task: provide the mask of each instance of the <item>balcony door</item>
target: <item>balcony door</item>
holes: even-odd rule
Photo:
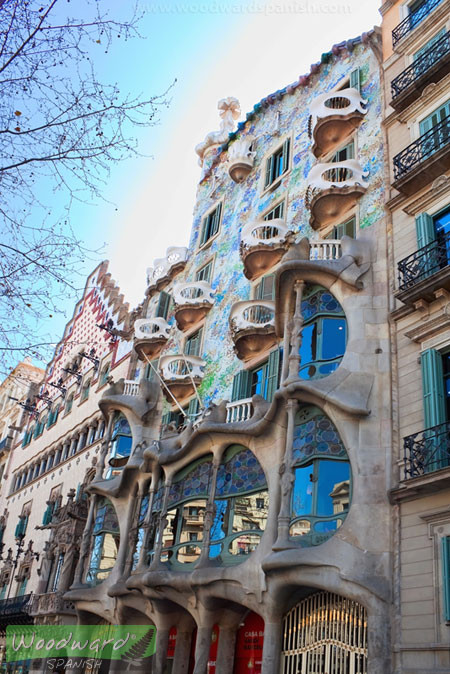
[[[433,154],[448,143],[450,138],[450,99],[420,122],[420,136],[427,135],[423,140],[422,147],[422,158],[424,159]]]

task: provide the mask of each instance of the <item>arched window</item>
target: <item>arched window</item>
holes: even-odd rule
[[[301,305],[301,311],[303,319],[302,337],[300,351],[300,365],[299,374],[302,379],[316,379],[324,377],[335,371],[339,365],[345,352],[347,337],[347,324],[342,307],[329,291],[320,286],[306,284]]]
[[[71,412],[73,405],[74,397],[74,393],[71,393],[68,397],[66,401],[65,408],[65,415],[69,414]]]
[[[294,479],[291,501],[291,515],[290,536],[304,546],[318,545],[326,540],[342,525],[349,509],[351,498],[351,471],[347,454],[334,424],[318,407],[306,406],[297,413],[293,447]]]
[[[85,581],[93,585],[97,585],[108,577],[115,563],[120,541],[118,519],[113,504],[107,499],[102,499],[98,504],[93,531],[93,542],[89,567]]]
[[[89,397],[91,384],[91,379],[88,379],[83,385],[81,393],[81,401],[85,401]]]
[[[99,386],[104,386],[107,382],[108,377],[110,372],[110,363],[107,363],[102,369],[100,377]]]
[[[131,429],[127,420],[123,414],[119,414],[114,423],[112,434],[112,444],[109,462],[111,468],[107,474],[107,478],[110,479],[116,476],[122,469],[131,453],[132,443],[132,438]]]
[[[215,497],[215,511],[213,524],[211,530],[211,542],[209,554],[210,558],[221,557],[222,561],[230,563],[234,561],[240,561],[241,557],[250,554],[259,544],[261,535],[265,528],[268,511],[268,494],[266,478],[262,469],[254,454],[248,449],[240,445],[232,445],[226,451],[218,470]]]

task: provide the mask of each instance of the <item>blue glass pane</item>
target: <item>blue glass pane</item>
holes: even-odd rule
[[[450,232],[450,209],[443,213],[438,216],[434,218],[434,222],[437,233],[446,233]]]
[[[312,291],[301,303],[301,310],[304,321],[309,321],[317,314],[322,313],[343,314],[343,310],[341,306],[333,296],[332,294],[323,288],[317,286],[317,289]]]
[[[314,322],[314,324],[308,325],[303,328],[301,337],[302,339],[300,350],[300,359],[301,365],[309,363],[316,359],[317,333],[317,326]]]
[[[149,496],[145,495],[142,500],[141,503],[138,521],[139,526],[142,526],[148,510],[149,500]]]
[[[216,541],[224,538],[227,534],[228,526],[228,522],[229,512],[227,512],[228,504],[231,502],[228,500],[216,500],[215,503],[215,513],[213,523],[211,529],[211,541]]]
[[[251,491],[259,491],[267,487],[265,476],[261,466],[254,455],[250,450],[243,448],[228,461],[219,466],[217,477],[216,495],[224,497]]]
[[[317,490],[317,515],[323,516],[346,512],[348,508],[349,496],[349,488],[350,468],[348,463],[342,461],[338,462],[334,461],[321,460],[319,463],[319,472]]]
[[[322,338],[322,351],[321,358],[324,360],[332,359],[344,355],[346,344],[346,323],[345,319],[324,318],[322,322],[322,329],[323,333]]]
[[[113,428],[112,439],[114,439],[118,433],[125,435],[131,435],[131,430],[129,425],[125,417],[120,417],[115,423]]]
[[[162,504],[162,500],[164,492],[165,486],[163,482],[158,488],[154,495],[154,499],[152,508],[152,512],[158,512],[161,510]]]
[[[329,375],[337,369],[340,363],[341,362],[334,362],[330,363],[326,363],[322,365],[318,368],[318,370],[321,376]]]
[[[337,527],[337,522],[338,521],[334,520],[332,521],[328,521],[316,522],[314,526],[314,530],[321,533],[325,533],[333,531],[336,531]]]
[[[328,454],[334,456],[346,456],[346,452],[339,435],[334,425],[330,419],[322,414],[318,414],[311,419],[296,425],[294,433],[293,452],[293,457],[295,462],[300,462],[317,454]]]
[[[313,474],[313,466],[311,465],[295,469],[295,479],[292,500],[292,508],[291,517],[295,517],[301,515],[312,514]]]
[[[262,367],[252,372],[251,381],[251,396],[255,395],[259,395],[265,398],[267,383],[266,379],[264,375],[265,371],[265,367]]]

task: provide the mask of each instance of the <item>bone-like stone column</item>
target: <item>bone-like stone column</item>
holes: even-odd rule
[[[156,651],[153,658],[152,674],[164,674],[166,671],[167,649],[168,649],[170,627],[158,627],[156,635]]]
[[[271,622],[265,621],[262,665],[261,674],[277,674],[280,672],[281,652],[282,620]]]
[[[207,674],[207,668],[211,644],[212,624],[198,626],[195,654],[195,666],[192,674]],[[220,642],[220,632],[219,634],[219,644]]]
[[[82,540],[80,548],[80,555],[74,575],[74,582],[71,589],[82,586],[82,581],[85,563],[89,554],[90,544],[96,508],[97,498],[96,494],[92,494],[90,498],[89,510],[84,531],[83,530]]]
[[[177,634],[174,657],[173,661],[172,674],[187,674],[189,667],[189,662],[192,637],[192,630],[186,631],[177,630]]]
[[[293,318],[290,324],[290,344],[291,346],[289,356],[288,378],[285,383],[292,381],[298,380],[299,376],[300,356],[300,350],[302,338],[302,329],[304,321],[301,310],[301,304],[305,285],[305,281],[297,281],[294,286],[295,296],[295,309]]]
[[[288,420],[285,449],[283,461],[280,467],[281,497],[281,502],[278,517],[278,536],[273,548],[275,550],[282,549],[289,545],[289,528],[291,512],[291,497],[294,478],[292,463],[292,450],[295,426],[295,417],[299,402],[295,399],[288,399],[286,406],[287,410]]]
[[[216,666],[216,672],[220,672],[222,674],[233,674],[235,657],[235,649],[237,626],[233,627],[220,627],[219,639]]]
[[[196,568],[207,565],[209,561],[209,555],[210,537],[211,529],[214,519],[215,502],[214,499],[215,495],[218,469],[221,462],[214,460],[213,464],[211,480],[209,491],[209,496],[206,507],[203,530],[203,541],[201,554],[197,563]]]

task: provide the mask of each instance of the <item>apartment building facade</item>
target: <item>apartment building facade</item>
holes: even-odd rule
[[[398,463],[391,498],[394,505],[394,597],[396,618],[393,622],[394,671],[406,674],[450,671],[450,525],[449,500],[450,326],[450,265],[450,2],[428,0],[419,2],[386,1],[382,6],[383,58],[386,108],[384,121],[388,163],[387,201],[390,278],[393,391],[393,453]]]
[[[263,99],[235,128],[240,113],[238,101],[230,97],[219,102],[221,126],[196,147],[201,170],[189,248],[172,248],[148,270],[148,287],[141,317],[135,323],[134,351],[139,362],[128,382],[116,381],[104,392],[99,404],[108,424],[95,472],[85,490],[90,500],[74,583],[64,598],[74,604],[82,624],[154,624],[157,628],[157,651],[150,666],[153,673],[224,674],[296,672],[382,674],[391,671],[391,507],[387,493],[392,486],[390,342],[389,332],[382,118],[381,43],[378,30],[336,45],[298,81]],[[117,418],[131,431],[132,446],[118,452],[113,436]]]

